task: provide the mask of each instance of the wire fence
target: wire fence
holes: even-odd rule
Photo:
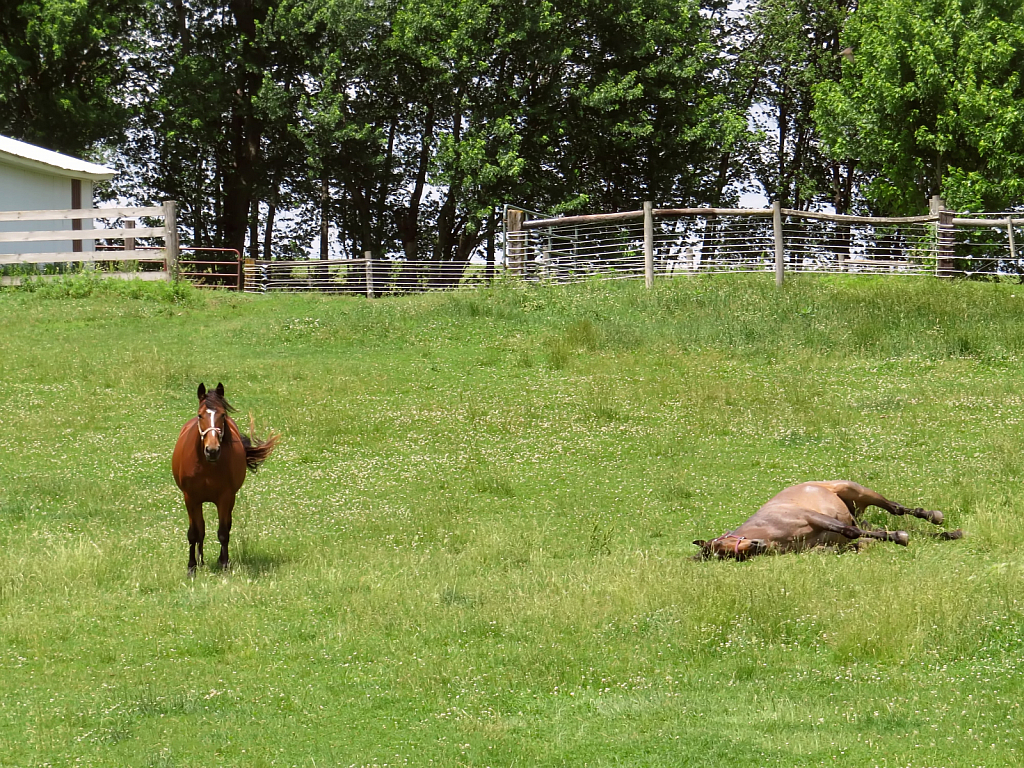
[[[1024,220],[1019,213],[1006,213],[971,214],[969,218],[953,218],[955,241],[953,270],[969,277],[980,276],[1012,277],[1024,281],[1024,250],[1021,246],[1024,239]]]
[[[919,275],[935,273],[939,253],[937,225],[914,222],[899,224],[873,224],[799,220],[783,223],[783,241],[785,245],[785,270],[796,272],[830,272]]]
[[[378,296],[434,290],[454,290],[477,287],[488,282],[494,275],[487,265],[468,262],[447,262],[357,258],[349,259],[283,261],[247,261],[244,266],[244,284],[246,292],[259,293],[278,291],[314,291],[330,293],[364,294],[368,296]]]
[[[435,290],[458,290],[487,284],[500,273],[528,282],[569,283],[592,279],[660,279],[694,274],[774,272],[779,280],[784,272],[953,276],[1024,279],[1024,253],[1016,246],[1024,237],[1024,217],[1013,213],[974,214],[966,219],[948,211],[919,217],[877,218],[770,209],[648,209],[601,215],[527,220],[522,210],[507,218],[502,264],[496,265],[477,260],[448,262],[379,258],[283,261],[246,261],[243,281],[246,292],[313,291],[374,296]]]
[[[527,281],[571,282],[587,279],[620,279],[642,277],[648,267],[653,278],[720,272],[777,272],[848,273],[1024,278],[1024,255],[1017,246],[1024,234],[1024,219],[1002,213],[961,219],[952,213],[896,219],[844,216],[788,211],[775,222],[773,209],[704,213],[691,208],[682,214],[655,210],[647,221],[642,211],[620,214],[528,221],[506,233],[510,269]],[[649,247],[645,227],[649,227]]]

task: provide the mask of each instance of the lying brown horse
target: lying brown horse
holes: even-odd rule
[[[245,480],[247,468],[255,471],[272,452],[279,438],[272,434],[265,442],[242,434],[233,419],[227,414],[235,410],[224,398],[224,386],[219,383],[214,391],[207,391],[204,384],[200,383],[198,389],[199,406],[198,415],[187,422],[181,430],[172,458],[172,471],[176,483],[183,493],[189,520],[188,534],[189,552],[188,573],[194,576],[197,563],[202,564],[205,533],[203,502],[210,502],[217,506],[219,521],[218,536],[221,546],[219,562],[223,569],[229,566],[228,549],[235,496]]]
[[[863,539],[874,539],[892,542],[904,546],[908,545],[909,537],[907,531],[865,530],[859,527],[856,516],[870,506],[877,506],[896,516],[909,515],[939,525],[943,522],[944,513],[920,508],[912,509],[891,501],[876,492],[854,482],[835,481],[831,482],[807,482],[787,488],[772,498],[741,526],[710,541],[699,540],[692,542],[701,548],[699,559],[714,557],[744,559],[767,552],[789,552],[825,546],[843,549]],[[958,539],[963,533],[958,530],[939,534],[939,538]]]

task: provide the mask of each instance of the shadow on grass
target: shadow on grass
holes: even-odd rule
[[[265,548],[256,543],[246,542],[236,548],[232,561],[233,568],[253,577],[261,577],[274,572],[290,559],[279,551],[272,551]]]
[[[254,578],[258,578],[274,572],[289,559],[278,549],[267,547],[261,534],[261,526],[262,508],[257,504],[250,504],[247,498],[242,498],[236,510],[237,524],[232,536],[232,567]]]

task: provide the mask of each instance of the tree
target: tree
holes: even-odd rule
[[[401,3],[370,4],[355,0],[291,0],[275,16],[279,37],[307,36],[310,55],[301,123],[311,161],[323,177],[320,189],[339,188],[342,200],[334,212],[352,251],[392,252],[393,243],[408,259],[461,264],[497,229],[496,209],[510,200],[554,211],[637,207],[644,198],[676,203],[723,195],[717,172],[726,149],[746,130],[743,113],[728,106],[713,37],[717,22],[701,12],[699,3],[650,0],[640,3],[555,2],[526,4],[509,0],[407,0]],[[733,180],[740,156],[726,152],[724,179]]]
[[[100,141],[121,141],[129,118],[125,92],[136,40],[134,22],[143,4],[140,0],[23,0],[0,4],[0,133],[61,152],[80,155]]]
[[[754,175],[770,198],[781,201],[785,207],[806,209],[815,203],[828,202],[840,213],[848,212],[851,202],[853,165],[844,158],[833,158],[822,155],[816,126],[812,118],[815,106],[814,87],[823,82],[838,80],[841,74],[840,33],[853,0],[759,0],[748,9],[736,70],[736,77],[750,107],[752,120],[762,131],[751,165]]]
[[[552,211],[634,208],[647,198],[662,203],[724,202],[740,174],[748,132],[743,108],[730,104],[725,63],[716,46],[724,26],[724,0],[549,0],[537,3],[508,0],[172,0],[149,17],[147,39],[152,43],[146,79],[138,78],[131,156],[122,156],[128,182],[121,190],[177,198],[193,244],[238,247],[248,239],[250,254],[271,252],[278,211],[287,206],[301,233],[319,232],[322,258],[338,247],[349,255],[402,253],[409,261],[454,264],[450,276],[496,234],[501,220],[495,213],[506,201]]]
[[[725,8],[725,3],[669,0],[639,0],[613,3],[585,0],[575,8],[577,16],[566,20],[572,33],[563,79],[567,86],[559,108],[566,113],[555,150],[557,167],[578,199],[575,205],[601,211],[637,207],[646,199],[660,204],[689,205],[711,201],[719,204],[740,160],[734,149],[747,133],[744,107],[729,102],[727,58],[718,46],[720,25],[716,15]]]
[[[275,55],[259,32],[275,0],[171,0],[169,4],[152,7],[145,17],[147,56],[130,98],[136,119],[130,129],[131,143],[122,150],[121,164],[130,170],[116,191],[134,198],[170,197],[181,201],[181,222],[192,232],[184,238],[191,245],[228,247],[243,251],[250,225],[250,213],[265,188],[264,145],[265,124],[256,104],[266,68]]]
[[[821,83],[815,90],[818,106],[814,117],[831,158],[855,157],[867,176],[860,190],[874,211],[885,214],[914,214],[926,211],[928,197],[940,193],[951,207],[962,210],[998,210],[1024,203],[1024,8],[1018,0],[862,0],[844,32],[844,44],[852,47],[853,61],[845,65],[841,81]]]

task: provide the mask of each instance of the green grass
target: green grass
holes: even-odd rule
[[[76,279],[0,295],[0,766],[766,765],[993,766],[1020,762],[1022,735],[1024,467],[1024,287],[921,279],[796,279],[777,292],[768,275],[659,283],[650,293],[635,283],[365,299],[298,295],[258,297]],[[809,479],[855,479],[907,505],[942,509],[969,537],[953,543],[912,537],[910,548],[877,545],[862,554],[807,553],[738,563],[694,562],[691,542],[734,527],[783,486]],[[243,421],[284,434],[279,451],[244,486],[235,515],[231,573],[209,566],[188,580],[185,508],[170,476],[170,454],[180,427],[194,412],[199,381],[224,384]],[[929,525],[874,513],[869,522],[923,532]]]

